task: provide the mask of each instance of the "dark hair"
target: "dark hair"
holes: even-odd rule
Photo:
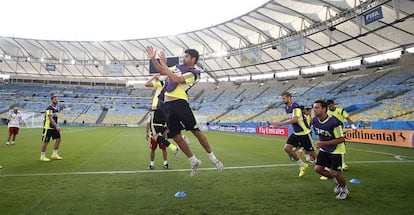
[[[281,97],[282,96],[292,97],[291,93],[290,93],[286,91],[285,91],[281,93]]]
[[[326,109],[327,112],[327,106],[328,106],[327,102],[326,102],[323,100],[317,100],[313,103],[317,103],[321,105],[321,107]]]
[[[57,96],[56,95],[52,95],[54,96],[51,96],[51,100],[54,100],[52,99],[56,97],[57,99]]]
[[[332,100],[328,100],[326,101],[327,105],[334,104],[334,101]]]
[[[188,53],[193,59],[193,56],[196,60],[195,63],[197,63],[199,58],[199,54],[197,50],[193,49],[187,49],[184,51],[187,55]]]
[[[305,106],[301,105],[300,108],[303,112],[305,110]]]
[[[312,109],[308,107],[304,108],[308,111],[310,111]]]

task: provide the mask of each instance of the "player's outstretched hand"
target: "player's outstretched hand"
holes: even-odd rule
[[[161,65],[166,66],[167,65],[167,61],[166,57],[165,52],[161,51],[158,55],[160,57],[160,61]]]
[[[156,55],[156,50],[154,50],[152,46],[147,46],[146,49],[147,53],[149,58],[154,58]]]

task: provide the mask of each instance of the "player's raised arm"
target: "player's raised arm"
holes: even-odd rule
[[[159,75],[158,74],[154,74],[145,84],[145,87],[154,87],[153,83],[151,82],[154,80],[159,80]]]

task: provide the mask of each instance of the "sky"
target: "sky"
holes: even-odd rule
[[[202,1],[196,0],[113,0],[9,0],[1,1],[0,13],[2,18],[0,36],[40,39],[59,40],[92,41],[115,40],[136,39],[161,36],[168,36],[209,27],[233,19],[250,11],[267,2],[267,0],[206,0]]]

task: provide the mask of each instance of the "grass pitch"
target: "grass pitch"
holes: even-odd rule
[[[351,170],[343,173],[347,181],[357,177],[362,184],[347,184],[351,193],[351,198],[343,201],[335,199],[332,181],[320,181],[318,176],[311,167],[303,178],[298,178],[298,167],[295,162],[291,162],[282,149],[287,138],[216,132],[205,132],[216,155],[225,164],[225,171],[217,172],[202,148],[190,133],[184,133],[190,138],[192,151],[202,162],[201,167],[196,176],[190,178],[190,163],[181,153],[181,159],[175,162],[173,154],[169,151],[170,170],[163,170],[161,151],[156,151],[155,170],[150,171],[146,170],[149,163],[149,149],[145,139],[144,128],[72,127],[64,127],[62,131],[62,143],[59,154],[65,158],[61,161],[43,162],[39,161],[41,138],[41,129],[21,129],[16,146],[0,147],[0,163],[3,167],[0,177],[0,215],[11,214],[412,214],[414,210],[414,197],[411,190],[414,184],[414,149],[353,143],[348,143],[346,160]],[[5,143],[7,128],[2,126],[0,130],[0,137]],[[188,196],[184,198],[174,198],[176,191],[185,191]],[[52,147],[50,143],[47,154],[50,158]]]

